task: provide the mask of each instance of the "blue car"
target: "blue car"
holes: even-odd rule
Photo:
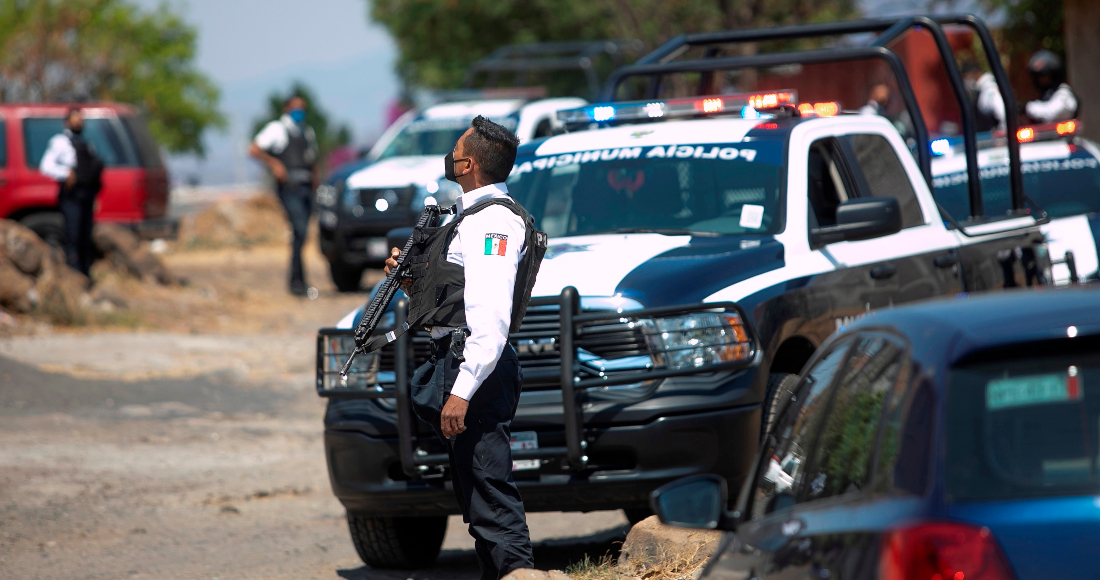
[[[705,570],[704,578],[774,578],[956,580],[1053,578],[1100,579],[1100,291],[1067,289],[937,301],[875,312],[839,332],[819,349],[783,400],[780,414],[759,452],[751,474],[729,512],[723,479],[711,474],[678,480],[653,492],[652,506],[665,523],[687,527],[731,530]]]

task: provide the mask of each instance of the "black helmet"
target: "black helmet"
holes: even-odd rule
[[[1032,75],[1045,75],[1057,76],[1063,72],[1063,65],[1061,59],[1055,54],[1047,50],[1039,50],[1032,55],[1029,61],[1028,67],[1029,71]]]

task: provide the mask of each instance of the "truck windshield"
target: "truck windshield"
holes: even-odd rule
[[[1043,160],[1026,161],[1021,164],[1025,192],[1053,218],[1065,217],[1100,211],[1100,161],[1083,147],[1071,145],[1065,155]],[[1007,163],[981,167],[982,192],[986,215],[995,216],[1007,213],[1011,210],[1011,194],[1009,184],[1009,171]],[[961,219],[969,215],[968,182],[966,172],[962,171],[934,177],[935,198],[953,216]]]
[[[1098,461],[1100,457],[1100,354],[1067,346],[1058,354],[1029,357],[1008,357],[953,370],[947,392],[946,439],[947,493],[953,501],[1008,499],[1045,496],[1093,495],[1100,492]]]
[[[470,127],[471,119],[465,118],[448,118],[444,119],[417,119],[405,126],[383,149],[377,159],[405,156],[443,156],[452,151],[458,139]],[[509,118],[492,120],[513,131],[516,127],[516,120]]]
[[[617,232],[650,232],[676,234],[772,234],[782,230],[781,190],[784,180],[783,143],[778,141],[756,141],[749,143],[690,144],[624,147],[518,158],[507,184],[511,193],[534,216],[540,228],[552,237]]]

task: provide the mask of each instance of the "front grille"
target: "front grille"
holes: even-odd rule
[[[511,335],[509,340],[516,350],[524,375],[524,389],[549,389],[558,388],[560,384],[560,357],[557,346],[561,330],[558,304],[534,304],[528,307],[519,331]],[[649,350],[640,328],[632,328],[625,323],[603,323],[580,326],[574,343],[579,350],[608,361],[636,356],[649,356]],[[429,335],[421,331],[415,331],[411,341],[410,372],[430,358]],[[380,371],[390,371],[394,369],[394,345],[381,349]],[[598,376],[598,371],[581,364],[580,370],[585,379]]]

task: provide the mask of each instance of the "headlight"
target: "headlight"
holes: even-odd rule
[[[640,320],[647,343],[656,361],[670,370],[678,370],[748,360],[752,353],[751,345],[741,317],[736,313],[709,313],[705,312],[671,317]]]
[[[337,203],[338,197],[338,192],[336,188],[330,185],[320,185],[316,191],[316,200],[319,205],[325,207],[332,207]]]

